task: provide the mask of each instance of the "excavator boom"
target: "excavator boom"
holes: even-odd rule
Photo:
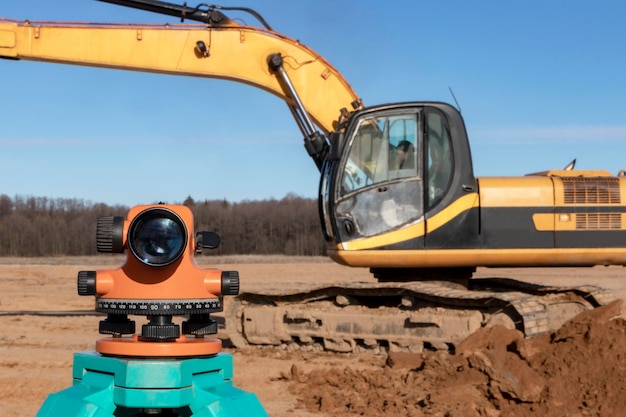
[[[222,79],[244,83],[262,89],[284,100],[293,112],[300,111],[305,119],[310,119],[325,135],[336,129],[341,113],[356,107],[360,100],[342,75],[325,59],[298,41],[268,29],[240,25],[220,14],[210,24],[115,24],[24,21],[0,19],[0,57],[5,58],[180,75]],[[282,58],[281,69],[287,76],[292,89],[270,67],[268,61],[276,57]],[[304,103],[304,108],[297,109],[298,102]],[[311,136],[313,132],[307,131],[304,138]]]

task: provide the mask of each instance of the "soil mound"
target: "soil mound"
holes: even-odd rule
[[[483,328],[458,345],[455,355],[444,352],[426,352],[418,354],[391,353],[383,366],[372,367],[317,369],[306,373],[294,364],[288,376],[290,390],[297,395],[302,407],[314,412],[323,412],[331,416],[359,415],[392,417],[397,416],[485,417],[568,416],[574,417],[593,416],[623,416],[626,409],[626,321],[620,316],[622,301],[618,300],[609,305],[582,313],[566,323],[556,332],[525,339],[520,332],[502,327]]]

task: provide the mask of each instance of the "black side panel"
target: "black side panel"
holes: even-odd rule
[[[479,209],[475,208],[456,217],[441,227],[428,234],[427,245],[427,249],[457,249],[480,248],[482,244],[480,240],[480,234],[478,229],[479,221]]]
[[[394,244],[390,245],[383,246],[375,249],[390,250],[411,250],[420,249],[424,248],[424,238],[425,237],[421,236],[416,238]]]
[[[626,231],[608,230],[586,230],[584,231],[564,231],[556,232],[556,237],[559,248],[583,248],[587,247],[594,248],[613,248],[624,247],[626,252]]]
[[[553,209],[544,207],[540,208],[534,207],[510,208],[496,207],[498,208],[483,208],[481,222],[482,226],[483,244],[485,248],[503,249],[508,248],[550,248],[554,247],[553,232],[549,231],[537,231],[532,220],[533,213],[553,213]]]

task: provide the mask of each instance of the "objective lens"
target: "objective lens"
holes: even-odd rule
[[[128,236],[129,248],[135,257],[147,265],[152,266],[166,266],[176,261],[183,253],[187,244],[187,232],[183,221],[174,212],[163,209],[148,209],[137,216],[131,223]]]

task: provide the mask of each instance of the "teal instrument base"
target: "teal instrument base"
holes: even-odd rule
[[[223,352],[211,357],[177,359],[144,359],[121,357],[106,357],[94,351],[74,353],[73,376],[73,386],[48,396],[36,417],[129,417],[148,414],[155,416],[204,417],[248,416],[253,417],[267,417],[266,413],[255,394],[246,392],[233,386],[233,361],[231,355]]]

